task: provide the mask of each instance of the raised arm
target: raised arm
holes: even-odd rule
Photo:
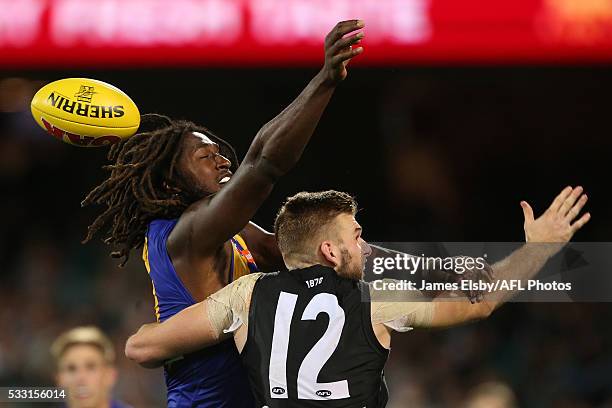
[[[352,48],[351,46],[359,42],[364,34],[358,33],[343,37],[363,27],[363,21],[351,20],[338,23],[325,39],[325,63],[321,70],[293,102],[277,116],[262,127],[255,137],[241,165],[229,182],[217,193],[192,205],[182,216],[173,233],[175,237],[181,236],[180,242],[188,242],[193,246],[192,254],[206,255],[218,249],[221,244],[243,229],[270,193],[276,181],[297,163],[335,89],[335,86],[347,76],[346,65],[350,59],[362,52],[362,47]]]
[[[567,187],[558,195],[548,209],[538,218],[534,219],[533,211],[527,202],[521,202],[525,218],[524,226],[526,238],[526,244],[501,261],[492,266],[494,281],[515,280],[525,281],[534,277],[551,257],[561,250],[577,231],[590,220],[590,214],[586,213],[576,220],[587,200],[587,196],[583,192],[582,187]],[[485,295],[484,301],[476,304],[459,301],[447,301],[441,300],[434,302],[433,318],[429,326],[434,327],[449,326],[487,317],[497,308],[507,301],[515,294],[517,290],[500,290]]]
[[[582,194],[582,187],[573,188],[567,187],[555,199],[549,208],[539,218],[534,219],[532,208],[525,202],[521,203],[524,213],[525,221],[524,226],[527,243],[506,258],[492,266],[494,282],[506,280],[527,280],[535,276],[549,259],[563,247],[581,227],[589,221],[591,215],[587,213],[575,221],[587,200],[587,196]],[[405,331],[413,327],[447,327],[485,318],[514,295],[516,291],[502,290],[485,295],[483,302],[473,304],[465,299],[450,300],[439,297],[432,302],[425,302],[415,297],[411,290],[400,298],[395,297],[392,301],[381,297],[387,294],[372,291],[372,324],[378,339],[384,345],[390,344],[390,334],[394,331]],[[375,298],[387,301],[374,301]]]

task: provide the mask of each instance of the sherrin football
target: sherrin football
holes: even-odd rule
[[[34,118],[39,125],[50,134],[56,138],[70,144],[83,147],[96,147],[116,143],[135,134],[140,124],[140,113],[135,103],[121,90],[109,84],[97,80],[81,78],[69,78],[55,81],[44,86],[35,95],[31,103],[31,110]]]

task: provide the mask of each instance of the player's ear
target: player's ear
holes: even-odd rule
[[[339,266],[341,262],[340,253],[337,247],[330,241],[323,241],[320,245],[320,250],[325,260],[335,267]]]

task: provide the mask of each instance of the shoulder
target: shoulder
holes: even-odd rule
[[[225,313],[233,315],[234,319],[239,318],[244,322],[247,321],[253,290],[256,283],[264,274],[260,273],[251,273],[240,278],[225,287],[212,295],[208,297],[215,307],[222,306]]]
[[[233,286],[233,292],[240,293],[244,293],[245,291],[252,292],[253,289],[258,280],[267,275],[269,275],[259,272],[255,272],[243,276],[230,284]]]
[[[247,308],[256,282],[266,274],[255,272],[241,277],[223,288],[210,296],[210,298],[226,305],[235,310],[243,310],[246,306]]]
[[[167,248],[166,243],[177,221],[176,219],[154,219],[148,223],[145,239],[145,244],[144,253],[153,255],[153,257],[157,256],[166,252]]]
[[[235,239],[240,245],[242,247],[245,249],[247,248],[247,244],[244,238],[242,237],[241,233],[234,235],[233,239]]]

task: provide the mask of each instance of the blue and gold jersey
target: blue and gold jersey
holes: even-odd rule
[[[182,356],[167,363],[164,368],[168,398],[168,407],[181,408],[189,407],[206,408],[252,408],[254,404],[245,370],[243,368],[233,338],[219,344],[188,355]],[[149,225],[143,250],[143,259],[152,282],[156,317],[160,323],[184,309],[196,303],[174,269],[167,250],[166,241],[178,220],[153,220]],[[237,235],[231,239],[234,254],[230,259],[230,282],[251,272],[257,271],[257,266],[243,239]]]

